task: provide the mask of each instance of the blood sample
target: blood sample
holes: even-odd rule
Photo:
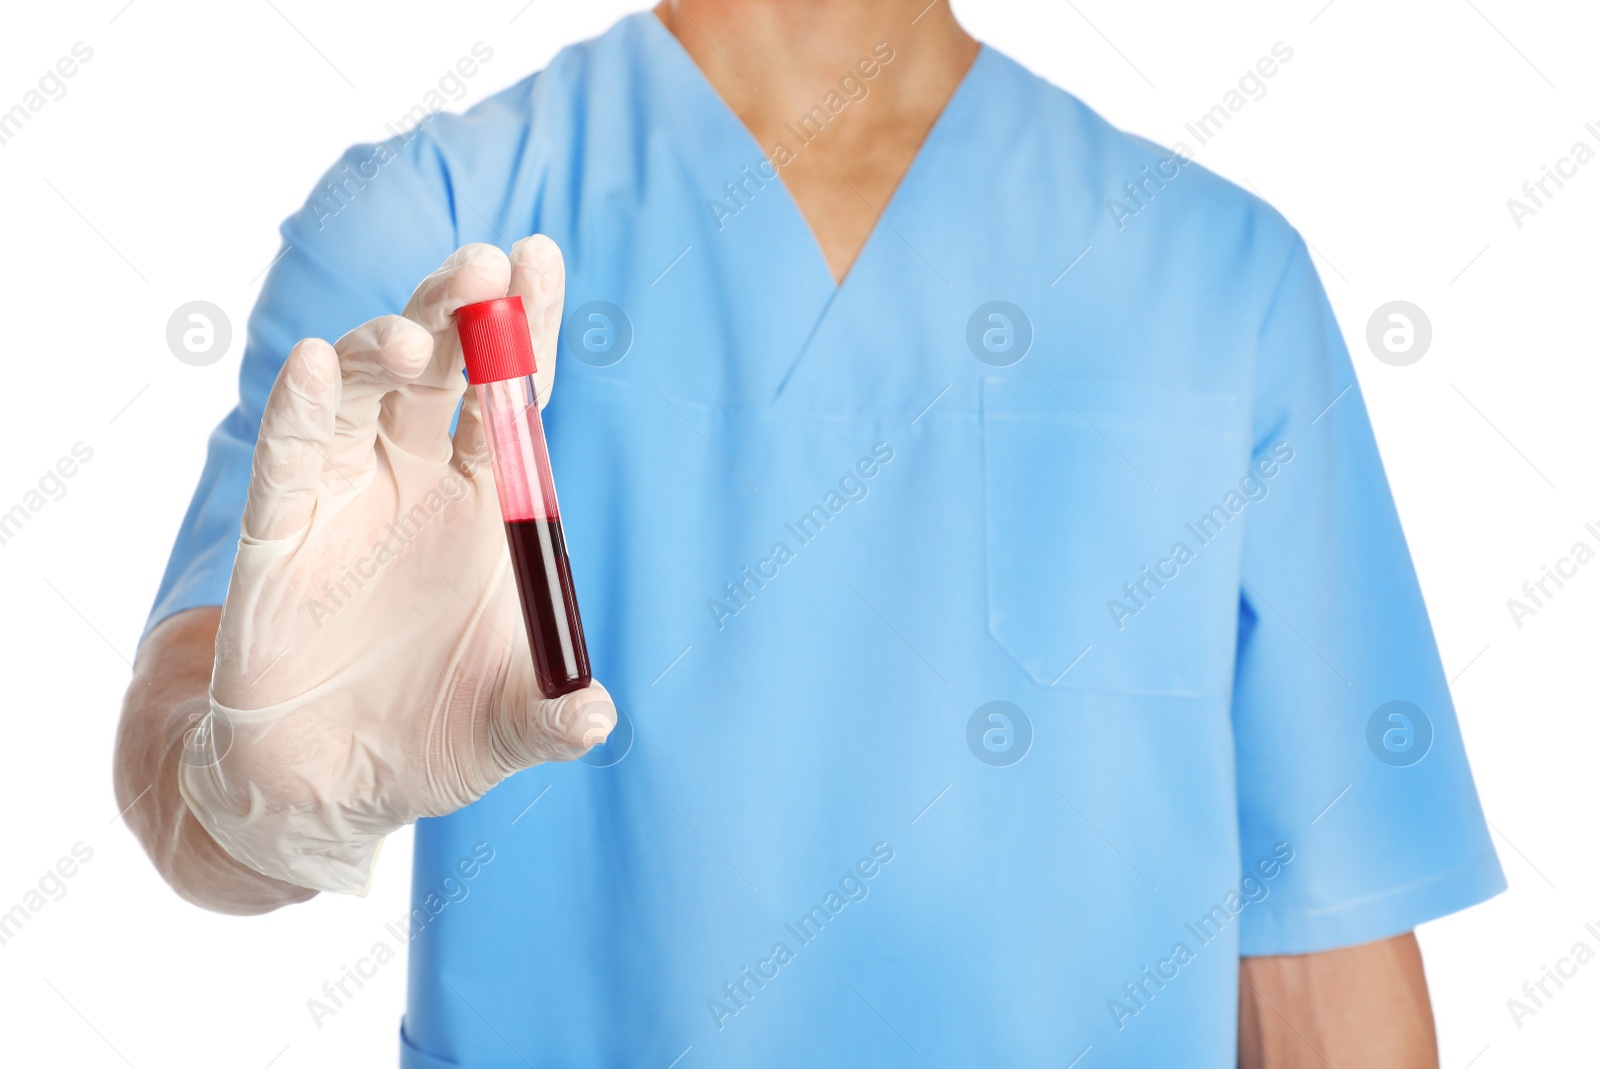
[[[554,698],[590,685],[591,671],[534,387],[535,356],[521,297],[513,296],[463,306],[455,313],[469,381],[475,389],[495,474],[496,485],[538,685],[545,698]]]

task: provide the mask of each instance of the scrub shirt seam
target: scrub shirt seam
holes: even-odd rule
[[[1267,325],[1277,307],[1286,287],[1295,259],[1305,246],[1304,238],[1297,229],[1290,227],[1291,236],[1283,263],[1278,272],[1270,295],[1263,312],[1257,338],[1258,351],[1265,336]]]
[[[419,144],[418,148],[419,156],[425,151],[431,154],[433,162],[442,181],[447,194],[446,200],[450,215],[453,248],[461,247],[461,235],[460,218],[457,202],[457,188],[442,145],[432,136],[430,131],[423,129],[418,132]]]
[[[1298,230],[1290,226],[1291,238],[1282,266],[1279,271],[1270,296],[1263,311],[1258,328],[1255,347],[1255,358],[1252,362],[1252,378],[1250,394],[1250,416],[1254,416],[1259,409],[1261,400],[1259,387],[1261,365],[1267,331],[1284,293],[1295,262],[1306,245]],[[1252,417],[1251,438],[1251,457],[1258,455],[1268,435],[1259,441],[1255,439]]]
[[[1498,869],[1498,857],[1492,850],[1476,856],[1470,860],[1411,882],[1343,901],[1331,906],[1303,909],[1296,911],[1303,918],[1314,921],[1326,917],[1337,917],[1369,906],[1373,906],[1424,890],[1466,872],[1487,872],[1484,861],[1491,862],[1494,869]]]
[[[1314,911],[1303,907],[1286,913],[1268,914],[1255,923],[1247,922],[1241,933],[1241,945],[1250,947],[1241,956],[1254,957],[1317,952],[1305,948],[1312,945],[1326,949],[1357,945],[1385,936],[1356,933],[1385,919],[1384,909],[1392,909],[1395,902],[1412,902],[1421,917],[1402,916],[1392,934],[1399,934],[1425,923],[1476,905],[1504,892],[1508,886],[1493,849],[1471,860],[1436,873],[1424,879]],[[1453,887],[1465,881],[1471,901],[1440,900],[1435,889],[1441,884]],[[1419,900],[1417,896],[1432,889],[1435,897]]]

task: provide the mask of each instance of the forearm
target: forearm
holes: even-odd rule
[[[180,896],[205,908],[229,914],[258,914],[312,898],[317,892],[267,877],[230,857],[201,826],[179,793],[178,770],[184,734],[195,726],[191,716],[207,698],[220,609],[202,608],[179,613],[159,624],[142,645],[136,659],[136,672],[125,696],[114,756],[114,790],[123,818],[144,847],[158,871]]]
[[[1420,953],[1413,934],[1315,954],[1241,958],[1239,1069],[1324,1069],[1328,1066],[1359,1066],[1363,1069],[1437,1069],[1438,1061],[1432,1013]]]

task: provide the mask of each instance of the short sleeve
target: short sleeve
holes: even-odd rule
[[[423,130],[382,142],[353,146],[319,181],[302,208],[281,224],[282,244],[248,322],[238,402],[211,435],[200,481],[180,528],[144,631],[185,608],[223,604],[235,556],[255,441],[266,398],[291,347],[306,336],[332,341],[374,316],[400,312],[416,284],[457,247],[450,186],[443,159]]]
[[[1236,669],[1232,702],[1242,865],[1269,879],[1270,895],[1242,916],[1241,954],[1256,955],[1307,953],[1389,937],[1497,894],[1506,886],[1481,810],[1431,626],[1347,349],[1304,242],[1296,235],[1261,328],[1256,377],[1253,462],[1268,495],[1251,508],[1244,536]]]

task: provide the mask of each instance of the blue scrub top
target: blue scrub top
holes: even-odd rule
[[[941,116],[843,285],[837,287],[797,207],[774,174],[791,156],[757,144],[655,17],[639,13],[463,115],[438,115],[418,133],[352,149],[282,228],[286,246],[250,319],[239,406],[218,428],[150,620],[224,599],[263,399],[292,343],[400,310],[415,284],[461,244],[552,235],[570,271],[557,387],[545,416],[593,664],[624,715],[612,741],[585,760],[524,771],[459,813],[418,823],[402,1063],[408,1069],[619,1066],[1032,1065],[1232,1067],[1235,1058],[1238,956],[1316,951],[1396,935],[1503,890],[1420,593],[1346,349],[1302,238],[1271,208],[1173,152],[1116,130],[1077,100],[985,47]],[[873,104],[865,77],[820,100],[830,122]]]

